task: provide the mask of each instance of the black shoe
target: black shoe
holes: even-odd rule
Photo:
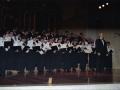
[[[29,73],[32,74],[35,72],[32,70],[30,70]]]
[[[77,69],[73,68],[73,72],[76,72],[76,70]]]
[[[64,69],[64,72],[66,72],[66,69]]]
[[[49,72],[51,72],[50,68],[47,72],[51,73]]]
[[[0,76],[4,76],[4,74],[2,73],[0,73]]]
[[[58,69],[57,72],[58,72],[62,71]]]
[[[94,73],[95,69],[94,71],[93,67],[91,71],[93,71]]]
[[[23,71],[19,71],[18,74],[23,74],[25,72]]]
[[[8,75],[12,75],[13,73],[10,71],[7,72]]]
[[[41,70],[37,73],[43,73],[45,71]]]
[[[68,70],[67,68],[67,72],[70,72],[69,68]]]
[[[85,70],[81,70],[81,72],[85,72]]]
[[[99,72],[99,74],[104,74],[104,72]]]

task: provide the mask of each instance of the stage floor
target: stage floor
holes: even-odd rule
[[[22,85],[27,86],[31,85],[34,86],[38,85],[41,86],[56,85],[54,86],[59,85],[87,85],[91,84],[89,85],[98,84],[119,84],[120,82],[120,70],[114,70],[111,72],[106,72],[103,74],[97,74],[94,72],[79,72],[81,71],[73,72],[53,72],[49,73],[47,72],[39,74],[38,73],[30,74],[28,73],[27,75],[26,73],[24,74],[18,75],[20,74],[14,75],[12,75],[0,76],[0,86],[20,86]],[[52,78],[52,84],[48,84],[48,80],[51,76]]]

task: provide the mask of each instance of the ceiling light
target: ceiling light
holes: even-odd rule
[[[109,3],[106,3],[106,5],[109,5]]]
[[[104,3],[102,6],[103,7],[105,7]]]
[[[97,7],[100,9],[101,9],[101,6]]]

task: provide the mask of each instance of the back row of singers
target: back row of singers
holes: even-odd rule
[[[32,36],[31,40],[28,40],[26,44],[26,38],[24,37],[21,38],[21,40],[13,38],[13,33],[12,33],[11,31],[9,37],[5,37],[5,35],[3,35],[0,39],[0,55],[1,53],[0,59],[1,57],[0,64],[0,68],[3,73],[6,70],[17,70],[21,72],[23,72],[25,67],[26,67],[26,69],[32,72],[36,66],[39,72],[43,72],[44,68],[50,71],[54,69],[57,69],[57,71],[60,71],[60,69],[64,69],[64,71],[70,71],[71,66],[73,69],[73,71],[77,71],[74,69],[78,67],[78,63],[80,63],[80,67],[81,71],[85,71],[87,60],[87,54],[84,53],[84,49],[89,49],[92,53],[90,54],[90,58],[89,67],[91,68],[95,68],[96,66],[96,51],[94,42],[89,43],[91,44],[85,45],[85,42],[82,42],[80,46],[77,41],[78,40],[73,40],[73,41],[71,44],[68,38],[64,44],[61,44],[62,40],[62,37],[58,38],[57,42],[55,43],[53,38],[52,37],[47,41],[42,38],[38,39],[37,38],[36,36]],[[113,50],[112,47],[111,50]],[[111,67],[112,66],[108,67],[111,68]]]

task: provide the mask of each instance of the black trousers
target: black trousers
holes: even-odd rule
[[[48,50],[45,55],[45,68],[48,69],[52,70],[55,69],[55,60],[53,58],[53,51],[52,50]]]
[[[0,47],[0,75],[1,73],[5,73],[6,66],[5,68],[6,65],[5,56],[5,49],[2,47]]]
[[[105,65],[106,68],[112,69],[112,54],[108,54],[108,56],[106,56]]]
[[[6,63],[5,68],[6,66],[6,70],[15,70],[15,68],[14,64],[15,66],[14,62],[15,64],[14,57],[14,51],[11,49],[7,50],[9,51],[5,51],[5,58],[4,58]]]
[[[15,66],[15,70],[22,71],[24,71],[25,67],[26,55],[27,54],[23,51],[18,51],[20,52],[15,52],[14,54]]]
[[[78,61],[80,64],[80,68],[81,70],[85,70],[87,61],[87,54],[83,53],[78,53],[77,55]]]
[[[61,69],[62,67],[62,55],[60,51],[57,51],[55,54],[54,52],[52,58],[54,59],[55,65],[55,69]]]
[[[36,52],[32,50],[31,50],[27,53],[26,54],[26,59],[25,64],[26,62],[25,66],[26,64],[26,69],[29,70],[34,70],[35,69],[36,61]]]
[[[96,72],[103,72],[104,68],[104,66],[106,58],[105,57],[107,56],[103,55],[99,56],[97,54],[96,59]]]
[[[62,54],[62,59],[63,65],[63,69],[70,69],[71,67],[71,63],[70,54],[67,52],[63,53]]]
[[[72,53],[69,53],[71,64],[72,69],[73,68],[77,68],[78,66],[77,56],[77,52],[73,51]]]
[[[94,54],[89,54],[89,68],[96,68],[96,55]]]
[[[37,54],[37,67],[38,71],[44,70],[44,63],[45,55],[43,54],[44,55],[40,55],[38,52]]]

